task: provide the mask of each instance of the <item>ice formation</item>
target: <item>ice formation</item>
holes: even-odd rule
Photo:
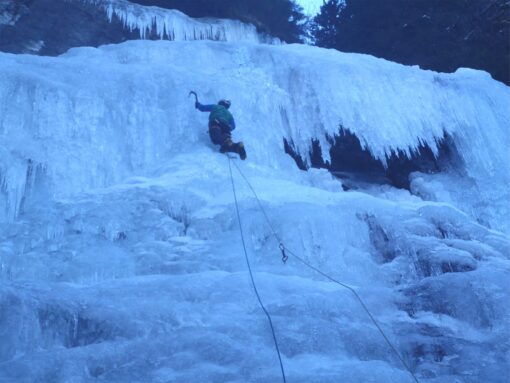
[[[59,57],[0,54],[0,191],[0,382],[31,381],[274,382],[281,380],[269,330],[250,287],[240,243],[226,157],[210,144],[206,129],[207,116],[196,111],[188,90],[197,90],[203,103],[230,97],[237,124],[233,139],[245,141],[249,160],[236,163],[252,184],[284,243],[307,260],[358,291],[422,383],[504,382],[508,373],[509,333],[508,284],[510,241],[500,230],[508,230],[508,199],[509,89],[481,72],[464,69],[454,74],[439,74],[370,57],[305,46],[201,41],[133,41],[99,48],[76,48]],[[243,224],[259,290],[274,321],[289,382],[412,382],[410,378],[351,294],[290,260],[282,265],[280,251],[248,186],[234,168]],[[306,159],[312,138],[319,140],[327,160],[328,138],[338,133],[340,126],[352,132],[382,163],[392,152],[410,156],[422,143],[435,150],[446,133],[452,138],[460,158],[451,168],[437,174],[413,174],[411,192],[380,185],[369,191],[345,192],[326,170],[300,171],[283,149],[284,137]]]
[[[326,160],[330,143],[327,138],[338,133],[340,125],[354,133],[375,157],[384,162],[387,155],[397,152],[410,156],[422,143],[437,151],[437,143],[447,133],[453,138],[461,157],[459,182],[443,182],[450,199],[476,214],[476,207],[494,227],[509,230],[507,221],[510,172],[507,159],[510,90],[484,73],[465,69],[449,75],[407,67],[367,56],[346,54],[297,45],[282,46],[212,43],[141,44],[132,41],[121,49],[113,46],[96,49],[72,50],[57,60],[28,56],[3,56],[4,85],[0,97],[3,107],[2,127],[4,134],[19,138],[15,151],[24,150],[24,157],[46,166],[52,180],[58,185],[57,194],[109,185],[154,165],[171,152],[182,149],[183,141],[173,137],[186,137],[186,142],[197,142],[204,137],[199,118],[186,101],[187,90],[195,88],[200,90],[204,101],[213,101],[227,95],[233,99],[241,127],[239,131],[252,146],[252,157],[258,162],[276,166],[281,160],[282,139],[286,137],[306,159],[312,138],[319,140]],[[23,194],[19,189],[22,184],[11,182],[5,185],[11,208],[18,205]],[[53,137],[46,145],[55,147],[39,150],[36,137]],[[270,126],[272,134],[259,135],[258,130]],[[81,169],[83,156],[87,157],[89,167]],[[88,81],[89,76],[102,80],[100,84]],[[55,149],[70,145],[75,147],[70,151]],[[415,189],[424,189],[423,184],[415,181]],[[30,110],[34,112],[20,115],[18,110]],[[481,196],[482,200],[493,202],[485,205],[476,199]],[[95,145],[83,146],[83,138]],[[41,65],[40,74],[31,68]],[[140,139],[142,146],[134,145]]]
[[[172,10],[155,7],[149,7],[143,6],[123,0],[67,0],[71,1],[80,1],[90,3],[104,8],[110,21],[115,17],[121,20],[126,28],[132,31],[138,30],[142,39],[154,31],[160,39],[167,39],[175,41],[196,40],[211,40],[235,42],[239,41],[250,42],[279,43],[278,39],[258,33],[255,26],[235,20],[209,18],[205,19],[194,19],[189,17],[177,10]]]

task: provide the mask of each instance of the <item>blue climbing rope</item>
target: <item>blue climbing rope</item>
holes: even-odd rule
[[[356,298],[384,339],[388,345],[412,377],[416,383],[419,383],[419,381],[396,348],[389,339],[376,320],[364,302],[356,291],[351,287],[333,278],[310,264],[286,247],[283,243],[280,237],[274,228],[255,190],[247,178],[236,163],[234,162],[235,167],[247,184],[252,192],[263,215],[273,235],[278,242],[280,250],[282,251],[283,258],[282,259],[285,264],[288,258],[286,252],[292,255],[296,259],[304,265],[313,270],[332,282],[337,284],[349,290]],[[231,180],[232,179],[232,172],[231,175]]]
[[[231,164],[231,158],[227,155],[229,163],[229,168],[230,176],[236,209],[243,249],[249,273],[252,285],[254,291],[260,306],[267,318],[270,326],[274,343],[278,356],[282,377],[284,383],[286,383],[286,378],[281,356],[278,344],[276,337],[275,331],[271,317],[264,305],[259,294],[254,278],[251,266],[247,252],[239,208],[238,203],[237,195],[234,181],[233,176]]]

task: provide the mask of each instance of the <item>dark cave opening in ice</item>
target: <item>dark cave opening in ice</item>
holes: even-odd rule
[[[438,152],[436,156],[429,146],[422,144],[409,158],[402,152],[394,153],[388,158],[386,166],[380,161],[372,156],[369,149],[363,146],[357,136],[346,129],[341,128],[338,135],[328,138],[332,145],[330,151],[331,162],[324,162],[322,154],[322,149],[318,140],[311,140],[309,162],[302,158],[295,150],[292,141],[284,140],[285,152],[293,158],[300,169],[305,170],[309,168],[326,168],[336,177],[342,180],[343,186],[346,190],[363,188],[363,185],[376,184],[386,184],[403,189],[410,189],[410,174],[414,172],[431,173],[437,173],[444,170],[458,167],[460,162],[453,139],[448,134],[438,141]]]

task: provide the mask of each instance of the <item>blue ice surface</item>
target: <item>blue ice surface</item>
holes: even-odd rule
[[[364,55],[348,54],[299,45],[262,45],[240,39],[231,42],[167,41],[134,41],[97,48],[76,48],[57,58],[0,54],[1,87],[0,150],[0,381],[13,382],[189,382],[274,382],[282,380],[267,320],[257,303],[249,281],[241,245],[227,159],[208,141],[206,116],[196,112],[187,92],[196,88],[204,101],[229,97],[238,125],[233,138],[246,142],[248,161],[236,160],[233,172],[248,252],[262,299],[273,319],[289,382],[413,382],[351,292],[310,270],[291,257],[284,266],[273,229],[288,248],[335,279],[355,289],[420,382],[504,382],[508,374],[509,297],[508,142],[510,90],[482,72],[464,69],[449,75],[408,67]],[[312,139],[319,140],[327,161],[328,137],[338,133],[339,125],[356,135],[373,156],[383,162],[395,151],[410,156],[423,143],[435,151],[446,133],[451,136],[461,157],[457,167],[439,174],[413,173],[410,191],[382,185],[347,193],[325,169],[298,170],[283,148],[284,137],[306,161]],[[120,6],[128,25],[143,26],[144,18]],[[256,191],[271,223],[267,222],[249,185]],[[179,16],[181,25],[193,29],[197,22]],[[222,25],[227,34],[245,28]]]

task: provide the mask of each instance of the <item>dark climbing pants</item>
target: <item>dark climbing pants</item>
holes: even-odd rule
[[[222,145],[225,143],[231,143],[231,137],[230,128],[226,126],[213,125],[209,125],[209,134],[212,142],[217,145]]]
[[[244,161],[246,158],[246,151],[244,148],[244,144],[241,142],[236,143],[232,142],[231,131],[229,126],[223,126],[220,124],[213,123],[209,125],[209,134],[212,142],[217,145],[220,145],[220,152],[223,153],[231,152],[239,154],[240,158]]]

